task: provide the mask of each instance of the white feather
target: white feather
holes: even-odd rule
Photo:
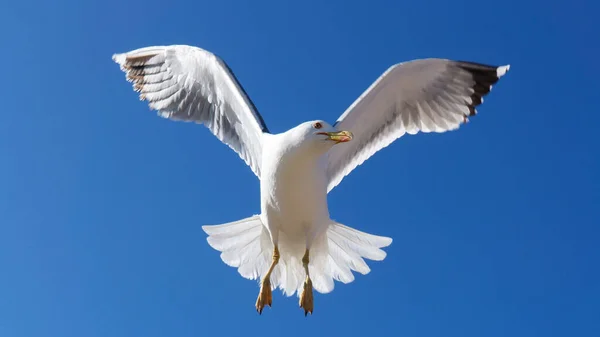
[[[238,268],[238,272],[244,277],[250,279],[256,279],[265,273],[269,266],[273,247],[270,241],[268,233],[262,223],[259,215],[224,224],[218,225],[203,226],[202,228],[209,236],[207,240],[210,246],[216,250],[221,252],[221,258],[227,265]]]
[[[234,150],[250,167],[260,179],[260,165],[262,161],[262,137],[268,130],[261,116],[226,63],[214,54],[200,48],[182,45],[172,46],[156,46],[137,49],[126,53],[112,55],[113,59],[127,75],[127,79],[132,82],[135,90],[140,93],[140,99],[148,101],[150,108],[157,110],[160,116],[175,120],[194,122],[204,124],[216,137]]]
[[[494,67],[476,63],[438,59],[423,59],[398,64],[391,67],[385,72],[339,117],[335,125],[338,129],[351,131],[355,137],[347,146],[335,147],[328,153],[329,160],[327,169],[328,185],[328,192],[340,183],[342,179],[378,151],[388,146],[395,140],[407,133],[413,135],[419,132],[444,132],[457,129],[467,118],[475,113],[475,109],[482,101],[484,96],[491,90],[491,86],[508,71],[509,66]]]

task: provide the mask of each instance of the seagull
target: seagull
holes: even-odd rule
[[[112,56],[140,96],[158,115],[168,119],[202,124],[240,156],[260,180],[260,214],[224,224],[203,226],[209,245],[219,252],[222,262],[237,269],[242,278],[261,281],[255,308],[260,315],[266,305],[272,306],[272,291],[278,288],[288,297],[297,293],[305,316],[314,310],[313,290],[326,295],[334,289],[334,280],[346,284],[354,280],[354,271],[364,275],[371,271],[364,259],[381,261],[387,256],[383,248],[393,243],[391,238],[365,233],[331,219],[327,202],[328,193],[359,165],[403,135],[456,130],[472,116],[492,87],[508,71],[510,66],[492,66],[478,63],[437,58],[419,59],[396,64],[388,68],[332,125],[323,120],[306,121],[282,133],[271,133],[258,111],[228,65],[214,53],[197,47],[185,45],[145,47]]]

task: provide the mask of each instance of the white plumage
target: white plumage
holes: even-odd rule
[[[329,160],[327,170],[329,181],[328,191],[332,190],[345,176],[375,153],[407,133],[413,135],[420,131],[425,133],[434,132],[440,133],[457,129],[472,116],[476,114],[476,107],[483,102],[483,98],[497,81],[509,70],[510,66],[493,67],[469,62],[453,61],[441,59],[423,59],[398,64],[391,67],[378,78],[337,120],[335,126],[340,129],[351,130],[354,134],[354,141],[343,147],[335,147],[329,153]]]
[[[392,239],[365,233],[338,223],[330,218],[326,196],[345,176],[375,153],[406,133],[429,132],[443,132],[456,129],[476,112],[475,108],[510,66],[494,67],[475,63],[437,59],[416,60],[392,66],[376,81],[344,112],[333,126],[323,121],[305,122],[281,134],[271,134],[259,113],[228,66],[214,54],[196,47],[177,45],[148,47],[113,56],[143,99],[162,117],[205,124],[212,133],[238,153],[260,180],[261,214],[221,225],[203,227],[213,248],[221,252],[221,259],[248,279],[262,279],[264,288],[257,302],[257,309],[270,304],[270,289],[278,287],[287,295],[303,294],[307,291],[308,273],[316,290],[324,294],[333,290],[335,280],[345,283],[354,281],[353,271],[366,275],[370,270],[364,259],[383,260],[387,254],[381,249],[391,244]],[[312,289],[309,304],[301,302],[306,311],[312,312]],[[310,250],[310,262],[305,266],[301,260]],[[276,254],[278,261],[270,263]]]
[[[201,49],[187,46],[175,46],[165,47],[157,46],[138,49],[128,53],[114,55],[113,60],[119,64],[136,91],[140,93],[140,98],[149,102],[150,108],[157,110],[159,115],[169,119],[202,123],[220,140],[232,148],[250,167],[259,178],[262,153],[261,148],[262,133],[267,131],[266,126],[234,75],[223,61],[213,54]]]

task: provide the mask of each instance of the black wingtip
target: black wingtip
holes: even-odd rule
[[[468,106],[469,110],[469,116],[473,116],[477,113],[476,108],[478,106],[483,102],[483,97],[489,93],[493,85],[497,83],[500,77],[502,77],[508,71],[510,67],[509,65],[501,66],[495,66],[479,63],[467,61],[454,61],[453,65],[469,73],[472,77],[475,83],[472,88],[474,91],[470,97],[473,102]]]

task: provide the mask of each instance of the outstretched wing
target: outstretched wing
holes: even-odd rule
[[[488,94],[492,87],[509,69],[509,65],[497,67],[468,62],[439,59],[423,59],[398,64],[391,67],[384,73],[340,116],[335,125],[338,130],[350,130],[354,136],[352,141],[342,145],[333,147],[329,152],[327,172],[328,180],[328,192],[338,185],[344,177],[374,154],[405,134],[415,134],[419,132],[444,132],[456,129],[476,112],[476,107],[483,102],[483,97]]]
[[[263,119],[226,63],[214,54],[200,48],[182,45],[156,46],[137,49],[126,53],[113,55],[113,59],[127,75],[127,79],[133,83],[134,90],[140,93],[140,99],[148,101],[150,108],[157,110],[160,116],[174,120],[194,122],[204,124],[216,137],[236,151],[260,179],[262,151],[262,134],[269,132]]]

